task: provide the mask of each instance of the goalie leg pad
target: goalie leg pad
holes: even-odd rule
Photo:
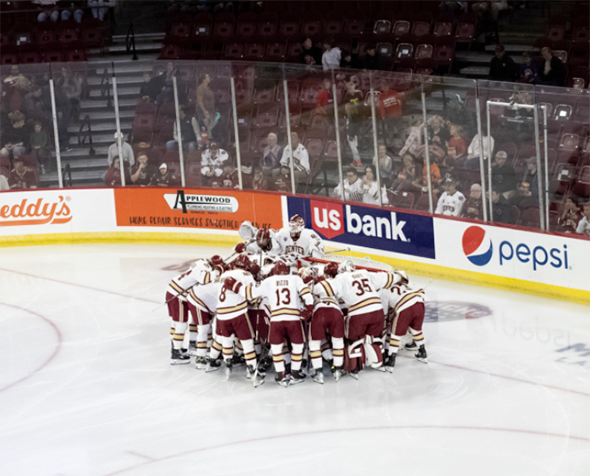
[[[365,336],[364,347],[366,358],[366,364],[373,368],[377,368],[381,367],[383,363],[382,348],[382,339],[379,337]]]

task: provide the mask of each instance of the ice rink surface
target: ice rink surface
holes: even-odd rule
[[[193,258],[232,253],[226,249],[161,245],[66,245],[0,249],[0,474],[7,476],[290,475],[343,475],[396,474],[407,476],[590,475],[590,313],[588,307],[496,290],[416,277],[427,289],[427,321],[424,328],[430,363],[420,363],[408,353],[401,353],[392,374],[363,370],[358,381],[346,376],[337,383],[327,374],[323,387],[311,381],[286,389],[275,384],[273,372],[257,390],[246,380],[243,367],[237,367],[228,382],[222,381],[222,371],[206,374],[189,366],[170,366],[169,323],[165,306],[153,311],[163,300],[167,282],[183,269],[182,263]]]

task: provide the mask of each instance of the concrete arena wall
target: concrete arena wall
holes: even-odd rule
[[[242,221],[249,220],[257,225],[278,229],[286,224],[290,216],[297,213],[304,217],[307,226],[322,236],[333,250],[349,246],[348,255],[376,259],[418,275],[515,291],[590,305],[590,240],[448,219],[375,207],[345,203],[319,197],[293,197],[264,192],[200,189],[127,188],[123,189],[79,189],[16,191],[0,194],[0,247],[84,243],[169,243],[216,246],[232,246],[239,242],[238,228]]]

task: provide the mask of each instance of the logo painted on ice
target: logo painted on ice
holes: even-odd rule
[[[462,244],[465,255],[471,263],[477,266],[484,266],[491,260],[493,253],[493,245],[485,230],[478,226],[471,226],[465,230],[462,240]]]

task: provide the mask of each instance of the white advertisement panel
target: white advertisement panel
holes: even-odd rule
[[[114,231],[116,227],[114,194],[112,189],[62,189],[60,190],[38,190],[4,193],[0,194],[0,236],[65,233],[80,233]]]
[[[590,292],[590,241],[554,235],[522,231],[508,228],[482,225],[458,221],[435,218],[436,264],[462,270],[483,273],[491,275],[571,288]]]

